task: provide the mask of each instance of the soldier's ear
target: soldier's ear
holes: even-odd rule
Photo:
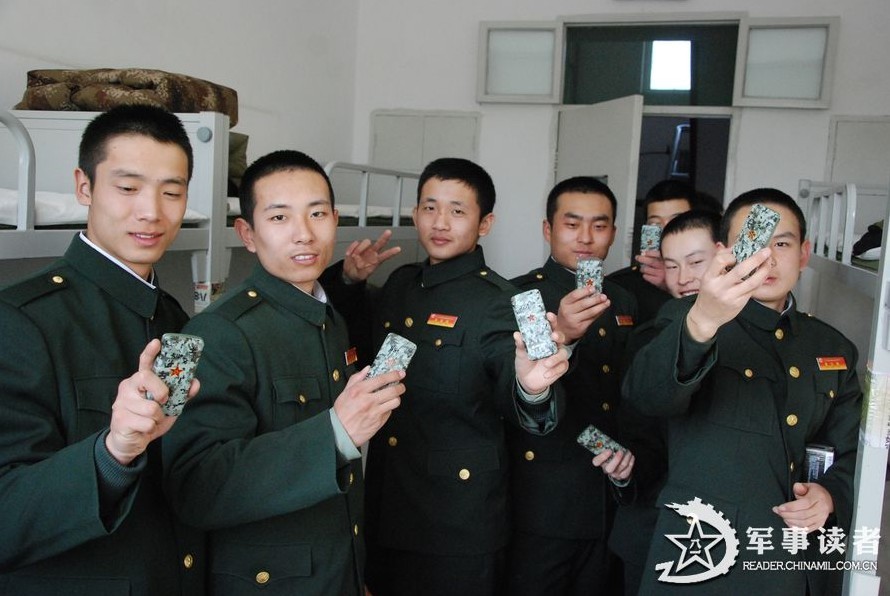
[[[89,178],[83,170],[79,168],[74,170],[75,184],[75,193],[77,201],[82,205],[86,206],[90,206],[92,201],[91,192],[91,183]]]

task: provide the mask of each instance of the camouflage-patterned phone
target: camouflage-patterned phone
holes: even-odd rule
[[[167,386],[169,391],[167,401],[161,407],[166,416],[177,416],[181,413],[187,399],[189,388],[202,352],[204,343],[201,337],[186,334],[168,333],[161,337],[161,350],[153,364],[153,371]],[[153,399],[150,393],[146,391],[146,398]]]
[[[641,236],[640,251],[660,251],[660,246],[661,234],[662,230],[658,225],[650,224],[643,224],[641,227]]]
[[[621,451],[627,451],[627,449],[593,425],[589,425],[577,438],[577,442],[589,450],[595,455],[598,455],[608,448],[614,453]]]
[[[405,338],[395,333],[389,333],[386,337],[372,364],[369,372],[367,378],[372,378],[391,371],[397,370],[406,371],[415,353],[417,348],[416,344]]]
[[[737,264],[748,258],[759,250],[767,246],[778,224],[780,217],[779,213],[761,204],[754,204],[744,221],[742,228],[736,241],[732,248]]]
[[[603,261],[597,258],[590,257],[579,259],[577,263],[576,274],[576,288],[589,287],[593,287],[597,293],[602,293],[603,277]]]
[[[540,291],[534,288],[511,297],[512,308],[530,360],[538,360],[552,355],[557,352],[557,346],[551,337],[552,329],[546,317],[546,311]]]

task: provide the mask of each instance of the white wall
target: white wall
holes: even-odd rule
[[[238,92],[240,118],[236,130],[250,135],[249,154],[250,160],[272,150],[286,147],[302,149],[323,162],[348,156],[352,149],[357,13],[357,0],[317,2],[310,0],[264,0],[258,3],[235,0],[153,0],[145,3],[128,0],[80,0],[71,3],[54,0],[3,0],[0,4],[0,107],[10,108],[22,98],[28,69],[50,68],[147,67],[186,74],[232,87]]]
[[[477,105],[475,97],[478,23],[484,20],[549,20],[568,15],[637,13],[747,11],[751,17],[790,16],[841,16],[841,28],[831,110],[742,109],[733,187],[726,190],[730,196],[757,186],[775,186],[795,195],[799,178],[821,178],[824,169],[830,114],[885,114],[889,112],[890,78],[886,73],[886,56],[890,55],[890,10],[885,0],[747,0],[690,0],[671,2],[648,0],[488,0],[463,0],[419,5],[415,0],[376,0],[359,4],[354,160],[368,159],[368,114],[378,108],[477,110],[481,112],[480,162],[492,175],[498,189],[497,222],[491,236],[483,242],[491,266],[510,277],[539,264],[546,253],[540,233],[544,198],[553,182],[549,170],[553,141],[551,134],[553,106]]]
[[[53,67],[89,68],[138,66],[180,72],[234,87],[239,93],[241,121],[235,129],[251,136],[250,159],[282,146],[304,149],[321,161],[349,158],[360,161],[368,159],[370,112],[382,108],[465,110],[481,112],[480,162],[493,174],[499,193],[494,232],[484,243],[491,265],[509,277],[539,264],[546,253],[540,233],[544,197],[551,184],[553,106],[477,104],[475,99],[478,23],[483,20],[552,20],[561,16],[620,13],[746,11],[752,16],[841,16],[841,30],[831,109],[806,111],[759,109],[743,109],[731,195],[755,186],[773,185],[794,194],[798,179],[822,177],[831,114],[888,114],[890,79],[885,73],[885,57],[890,55],[890,11],[885,0],[751,0],[741,3],[736,0],[452,0],[448,2],[418,2],[414,0],[265,0],[251,3],[237,0],[160,0],[138,3],[131,0],[1,0],[0,5],[0,107],[10,107],[22,97],[28,69]]]

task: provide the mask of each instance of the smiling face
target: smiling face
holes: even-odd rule
[[[123,263],[146,280],[149,276],[153,265],[159,260],[176,237],[186,210],[188,182],[188,159],[182,148],[172,143],[161,143],[143,135],[123,135],[109,138],[105,148],[105,159],[97,164],[93,181],[80,169],[75,170],[75,191],[78,202],[89,207],[86,235],[89,240]]]
[[[712,239],[710,230],[702,228],[694,228],[667,235],[662,238],[661,247],[661,252],[665,268],[665,282],[670,293],[674,298],[678,298],[698,293],[700,286],[700,281],[716,253],[718,246]]]
[[[770,272],[764,283],[753,293],[753,298],[768,307],[780,312],[784,309],[788,295],[798,281],[801,272],[809,262],[810,248],[809,241],[803,241],[800,237],[800,225],[792,211],[781,205],[765,202],[763,203],[779,213],[780,219],[777,227],[770,241],[771,257],[763,266],[770,266]],[[733,216],[729,228],[728,238],[736,239],[751,208],[746,207],[738,210]]]
[[[605,260],[615,235],[612,204],[607,197],[598,193],[567,192],[560,195],[557,200],[557,206],[552,218],[552,224],[545,220],[543,231],[545,240],[550,244],[551,254],[555,261],[564,267],[572,270],[576,270],[578,258],[593,257]]]
[[[316,281],[331,260],[336,240],[337,211],[333,208],[328,186],[323,176],[311,170],[282,170],[257,179],[254,185],[255,206],[253,214],[253,226],[240,217],[234,225],[246,248],[256,254],[262,266],[271,274],[311,294]]]
[[[452,259],[475,250],[479,238],[488,234],[495,216],[490,213],[480,219],[481,212],[474,190],[459,180],[444,180],[437,178],[431,178],[424,183],[419,194],[419,201],[414,210],[413,218],[421,244],[429,256],[431,265]]]

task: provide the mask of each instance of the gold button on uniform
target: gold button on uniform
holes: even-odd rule
[[[784,331],[781,329],[776,329],[775,332],[775,336],[778,340],[782,340],[784,337]]]
[[[481,272],[480,270],[480,275],[483,276],[487,276],[487,270],[482,270]]]
[[[797,367],[793,366],[789,368],[789,373],[791,377],[795,378],[799,378],[800,374],[800,371]]]
[[[304,404],[307,402],[307,398],[303,394],[299,394],[297,398],[300,404]]]
[[[259,571],[255,577],[255,581],[259,584],[263,585],[267,583],[270,579],[270,574],[266,571]]]
[[[384,326],[385,329],[389,329],[391,325],[392,324],[388,321],[386,321],[383,326]]]
[[[789,466],[789,470],[792,472],[794,472],[795,467],[794,462],[790,462]]]
[[[404,322],[407,328],[408,326],[409,328],[413,326],[413,320],[411,317],[407,317]]]
[[[348,481],[349,485],[352,485],[354,482],[354,475],[351,471],[349,477]]]
[[[434,342],[434,344],[436,347],[440,347],[442,344],[443,343],[442,340],[437,338]]]
[[[257,293],[257,292],[253,290],[249,290],[247,293],[247,295],[251,298],[256,298],[258,294]]]
[[[602,410],[608,412],[610,409],[610,404],[607,402],[603,402],[602,405]]]
[[[335,382],[340,380],[340,374],[339,370],[335,369],[332,373],[332,377]]]
[[[470,476],[470,472],[468,469],[464,468],[459,471],[458,475],[461,480],[468,480]]]
[[[322,326],[321,327],[324,332],[326,329],[326,323],[322,323]]]
[[[834,390],[830,390],[828,394],[829,398],[831,398],[833,399],[836,395]]]
[[[394,436],[390,436],[387,441],[388,445],[392,447],[395,447],[398,443],[398,439]]]
[[[186,569],[190,569],[193,567],[194,563],[194,559],[193,555],[189,554],[186,554],[183,559],[183,564]]]
[[[530,450],[525,452],[524,456],[527,461],[533,461],[535,457],[535,453]]]
[[[353,528],[353,532],[355,536],[358,536],[359,532],[359,528],[358,524],[355,524]]]
[[[602,371],[607,374],[610,372],[610,368],[608,364],[604,364],[602,367]]]
[[[754,373],[752,369],[745,369],[744,372],[745,377],[750,378],[754,377]]]
[[[789,426],[793,427],[794,426],[798,423],[798,417],[794,414],[789,414],[786,418],[786,422]]]
[[[607,332],[606,332],[605,328],[599,328],[598,333],[600,337],[605,337]]]
[[[541,280],[544,278],[543,274],[539,273],[536,274],[536,279]]]
[[[64,278],[62,276],[56,275],[52,277],[52,279],[53,283],[58,284],[60,284],[64,282]]]

